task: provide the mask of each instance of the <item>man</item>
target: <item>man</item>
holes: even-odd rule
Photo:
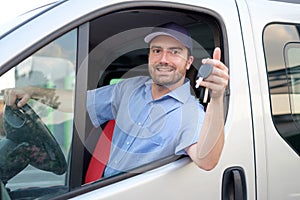
[[[162,27],[154,28],[152,32],[144,38],[150,49],[148,61],[150,77],[134,77],[115,84],[88,91],[87,96],[87,109],[93,125],[97,127],[109,120],[115,119],[116,123],[111,148],[110,158],[104,172],[104,176],[114,175],[173,154],[188,154],[197,166],[206,170],[212,170],[216,165],[220,157],[224,143],[224,120],[223,97],[229,79],[227,67],[220,60],[221,51],[217,47],[213,54],[213,59],[208,59],[204,61],[214,66],[211,75],[205,80],[201,82],[201,86],[207,87],[211,92],[211,99],[205,114],[203,107],[190,93],[190,85],[189,80],[185,78],[186,72],[190,67],[194,59],[191,55],[192,47],[192,40],[186,29],[174,23],[169,23]],[[31,98],[39,99],[40,93],[47,96],[48,92],[37,92],[36,88],[31,87],[25,91],[17,90],[13,92],[8,90],[5,98],[7,105],[12,105],[17,98],[21,98],[17,106],[22,106]]]

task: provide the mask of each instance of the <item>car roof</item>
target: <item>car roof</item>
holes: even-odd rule
[[[32,8],[31,10],[27,11],[8,21],[1,24],[0,25],[0,39],[4,37],[11,32],[16,29],[22,26],[28,22],[29,21],[37,17],[43,13],[48,11],[49,10],[62,3],[63,2],[68,1],[66,0],[54,0],[49,2],[48,2],[39,6],[40,7]]]

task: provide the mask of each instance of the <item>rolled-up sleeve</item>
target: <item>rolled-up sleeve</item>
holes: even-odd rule
[[[114,85],[110,85],[93,90],[87,91],[87,111],[91,120],[91,121],[95,127],[98,127],[105,122],[109,120],[114,119],[114,116],[112,112],[112,98],[114,90]]]
[[[92,123],[95,127],[101,126],[100,125],[100,124],[97,118],[95,106],[95,91],[97,90],[89,90],[91,91],[87,91],[87,110]]]

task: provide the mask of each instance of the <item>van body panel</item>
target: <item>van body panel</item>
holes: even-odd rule
[[[300,185],[299,180],[300,173],[291,173],[296,171],[300,166],[300,161],[299,157],[283,139],[279,134],[274,126],[271,111],[267,71],[263,45],[263,34],[265,29],[269,24],[276,23],[292,23],[299,24],[300,22],[298,15],[300,7],[299,4],[286,3],[275,1],[246,1],[248,12],[240,12],[242,28],[244,37],[250,86],[253,115],[257,176],[257,193],[258,199],[295,199],[299,198],[299,189]],[[237,1],[238,7],[246,7],[241,1]]]

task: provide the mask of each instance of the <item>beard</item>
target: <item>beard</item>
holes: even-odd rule
[[[185,76],[186,71],[184,70],[176,70],[176,67],[170,65],[162,64],[156,64],[158,65],[149,66],[149,72],[152,79],[155,84],[160,86],[169,87],[175,85],[179,84],[177,83],[182,83],[182,79],[183,81]]]

